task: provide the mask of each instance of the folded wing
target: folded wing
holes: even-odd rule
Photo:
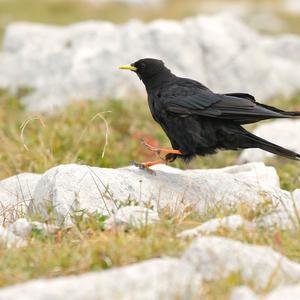
[[[273,107],[257,103],[252,95],[242,93],[220,94],[216,94],[198,82],[196,81],[179,78],[170,85],[165,87],[161,94],[161,99],[163,102],[164,108],[169,112],[184,116],[191,115],[196,115],[231,120],[241,124],[245,124],[255,122],[266,119],[275,118],[283,118],[290,117],[289,114]]]

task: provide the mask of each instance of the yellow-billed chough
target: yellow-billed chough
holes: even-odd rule
[[[173,149],[156,148],[146,145],[151,150],[160,154],[165,154],[164,159],[153,162],[142,163],[141,167],[148,167],[158,163],[174,161],[178,157],[188,161],[196,155],[214,154],[219,149],[236,150],[250,148],[259,148],[269,152],[295,160],[300,160],[300,155],[294,152],[274,144],[252,134],[244,129],[241,125],[257,122],[263,120],[277,118],[288,118],[300,116],[300,112],[286,112],[268,105],[258,103],[252,95],[244,93],[217,94],[195,80],[177,77],[164,65],[163,61],[151,58],[144,58],[130,65],[119,67],[122,69],[134,71],[144,83],[148,94],[148,103],[154,120],[160,124],[170,140]]]

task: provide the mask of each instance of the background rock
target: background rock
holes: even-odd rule
[[[167,259],[155,259],[125,267],[112,269],[107,271],[91,273],[75,276],[64,277],[55,279],[43,279],[30,281],[27,283],[6,288],[0,289],[0,300],[43,300],[47,299],[56,300],[63,300],[67,299],[78,300],[96,300],[100,299],[121,300],[156,300],[158,299],[171,300],[177,299],[188,300],[195,297],[199,292],[201,284],[201,277],[195,273],[193,267],[186,264],[177,259],[165,258]]]
[[[264,296],[260,296],[256,295],[255,294],[250,288],[244,286],[240,287],[234,289],[231,295],[230,300],[284,300],[296,300],[300,299],[300,284],[295,284],[297,285],[289,285],[281,287],[278,288],[272,291],[268,294]]]
[[[258,126],[253,132],[256,135],[263,138],[268,140],[283,147],[294,151],[300,154],[300,120],[295,120],[283,119],[269,122]],[[247,149],[242,152],[239,158],[238,162],[241,163],[250,162],[265,161],[266,159],[274,157],[275,155],[271,153],[258,149]]]
[[[194,228],[187,230],[183,231],[179,236],[182,237],[194,237],[198,236],[217,232],[220,228],[223,228],[229,230],[235,230],[241,227],[245,226],[249,226],[250,227],[255,225],[253,224],[252,224],[244,219],[239,215],[232,215],[227,217],[221,218],[217,218],[209,220],[198,226]]]
[[[12,224],[9,225],[9,230],[16,235],[17,235],[20,237],[25,238],[30,234],[32,230],[32,226],[30,222],[24,218],[20,218]]]
[[[281,285],[294,283],[300,281],[300,265],[291,261],[277,252],[266,246],[249,245],[236,241],[220,237],[203,237],[195,240],[183,255],[183,259],[193,265],[205,280],[215,280],[226,277],[233,273],[238,273],[245,283],[250,282],[259,290],[263,290],[267,287],[275,287]]]
[[[256,295],[249,287],[245,286],[241,286],[234,289],[230,296],[230,300],[259,300],[258,296],[256,296]]]
[[[23,247],[27,245],[27,243],[25,240],[18,236],[8,229],[1,226],[0,227],[0,248],[3,246],[8,248],[17,247]]]
[[[296,285],[292,285],[281,287],[273,291],[264,298],[262,299],[267,300],[295,300],[300,299],[300,285],[298,284]]]
[[[15,23],[8,26],[4,38],[3,51],[0,57],[0,87],[7,87],[13,91],[21,87],[29,87],[35,90],[23,100],[29,110],[47,110],[56,106],[64,106],[72,99],[92,99],[134,97],[134,94],[145,93],[143,85],[135,75],[116,69],[119,65],[132,62],[144,57],[154,57],[163,59],[168,67],[178,75],[193,78],[204,83],[217,92],[248,92],[254,94],[258,100],[265,100],[277,94],[291,94],[300,88],[300,61],[297,56],[278,55],[277,48],[284,48],[287,43],[291,52],[296,52],[300,38],[296,38],[294,43],[283,39],[278,43],[278,38],[264,37],[253,31],[231,15],[222,14],[214,16],[201,16],[188,18],[182,21],[157,20],[147,24],[137,21],[131,21],[121,26],[106,22],[85,22],[64,27],[60,27],[26,23]]]

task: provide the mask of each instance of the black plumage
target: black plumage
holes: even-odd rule
[[[161,60],[146,58],[138,61],[122,69],[129,69],[136,72],[145,85],[148,95],[148,102],[154,120],[160,124],[170,140],[173,149],[180,150],[181,154],[167,154],[167,160],[173,160],[179,156],[185,160],[189,160],[196,155],[214,154],[219,149],[236,150],[250,148],[259,148],[272,153],[292,159],[300,160],[300,155],[294,152],[274,144],[256,136],[244,129],[241,125],[257,122],[263,120],[277,118],[288,118],[300,116],[300,112],[286,112],[268,105],[258,103],[252,95],[241,93],[219,94],[213,92],[202,84],[194,80],[177,77],[167,68]]]

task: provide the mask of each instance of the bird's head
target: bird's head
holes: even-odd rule
[[[129,70],[135,72],[143,82],[146,82],[152,78],[166,70],[170,71],[165,67],[165,66],[162,60],[155,59],[151,58],[145,58],[137,61],[129,65],[125,65],[118,68],[125,70]]]

